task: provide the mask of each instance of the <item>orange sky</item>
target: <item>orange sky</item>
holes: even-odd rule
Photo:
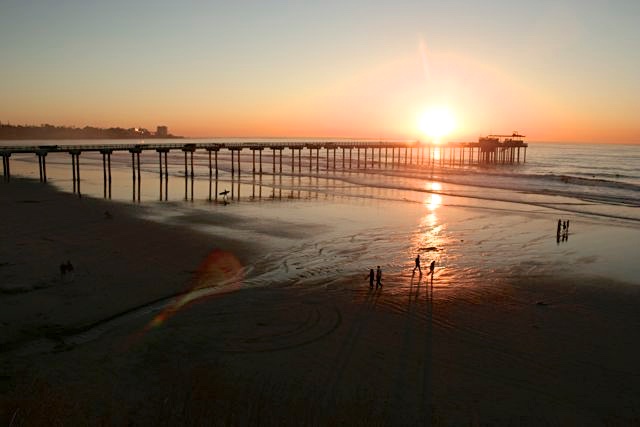
[[[248,7],[236,4],[160,4],[146,0],[133,4],[119,0],[103,5],[71,0],[59,5],[39,1],[8,3],[0,17],[0,56],[4,59],[0,72],[0,119],[1,123],[143,127],[168,126],[172,133],[193,137],[252,136],[394,138],[429,140],[420,129],[419,117],[431,108],[446,108],[453,113],[456,125],[448,140],[474,140],[482,134],[520,132],[535,140],[640,143],[640,82],[634,70],[640,69],[640,59],[635,53],[640,36],[634,17],[640,16],[640,3],[587,4],[572,0],[563,3],[537,4],[517,0],[464,5],[431,1],[369,2],[356,0],[311,4],[259,3]]]

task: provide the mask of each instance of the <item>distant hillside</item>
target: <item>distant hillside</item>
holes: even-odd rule
[[[63,139],[140,139],[163,138],[184,138],[181,136],[176,136],[168,133],[167,128],[163,126],[158,127],[158,132],[152,132],[143,128],[132,128],[126,129],[117,127],[105,129],[87,126],[82,128],[59,126],[55,126],[46,124],[38,126],[27,125],[23,126],[19,125],[0,124],[0,140],[19,140],[42,139],[52,139],[56,140]]]

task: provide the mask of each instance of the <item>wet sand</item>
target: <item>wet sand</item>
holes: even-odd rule
[[[0,219],[3,243],[0,249],[0,330],[1,356],[0,399],[3,424],[43,425],[58,421],[67,424],[202,425],[217,424],[315,425],[320,424],[371,425],[626,425],[640,422],[639,316],[640,287],[571,269],[531,274],[516,271],[495,281],[473,276],[472,285],[457,286],[445,268],[432,277],[401,270],[387,276],[383,289],[371,291],[361,276],[336,276],[328,286],[304,287],[273,282],[254,288],[241,285],[259,273],[260,265],[251,265],[261,245],[199,233],[182,225],[166,225],[139,218],[147,215],[144,206],[121,205],[59,193],[37,183],[16,181],[0,185]],[[59,278],[58,263],[68,259],[75,265],[74,277]],[[226,279],[219,291],[191,301],[185,291],[201,292]],[[213,250],[215,268],[206,267]],[[215,256],[220,253],[235,255],[232,260]]]

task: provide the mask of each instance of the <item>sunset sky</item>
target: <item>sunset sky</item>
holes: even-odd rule
[[[532,140],[567,141],[640,142],[640,0],[506,1],[255,1],[103,1],[81,0],[39,1],[3,0],[0,6],[0,119],[1,123],[146,127],[166,124],[173,133],[188,136],[307,136],[429,139],[422,130],[420,117],[432,109],[448,110],[455,121],[448,140],[474,140],[481,134],[520,131]]]

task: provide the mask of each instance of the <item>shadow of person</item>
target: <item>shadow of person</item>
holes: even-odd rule
[[[418,277],[416,284],[416,288],[415,299],[416,299],[419,297],[421,284],[422,282],[423,276],[420,274]],[[425,284],[425,288],[426,290],[426,286]]]

